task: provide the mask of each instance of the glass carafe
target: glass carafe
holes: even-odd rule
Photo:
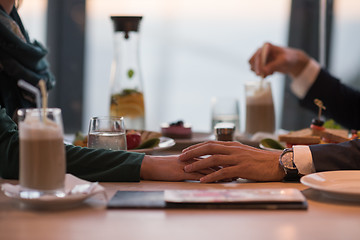
[[[145,119],[144,92],[139,63],[139,53],[138,49],[139,43],[139,27],[142,16],[111,16],[114,26],[114,57],[111,69],[111,92],[110,115],[113,116],[124,117],[125,123],[125,127],[128,129],[145,129]]]

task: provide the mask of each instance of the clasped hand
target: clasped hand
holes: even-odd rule
[[[203,143],[197,144],[184,149],[182,153],[179,157],[179,161],[189,161],[193,160],[194,161],[184,167],[185,172],[189,173],[198,172],[204,169],[218,169],[200,178],[200,182],[205,183],[214,182],[229,179],[241,178],[258,181],[280,181],[284,176],[284,172],[279,163],[280,152],[270,151],[259,149],[242,144],[238,142],[230,142],[211,141]],[[203,156],[208,156],[204,158],[200,158]]]

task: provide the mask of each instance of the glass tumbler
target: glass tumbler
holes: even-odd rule
[[[235,127],[235,131],[239,132],[240,130],[239,107],[239,103],[238,99],[231,97],[213,97],[212,99],[211,110],[211,120],[212,118],[211,127],[211,131],[215,131],[214,130],[216,124],[225,122],[226,123],[233,123]]]
[[[245,133],[251,135],[257,132],[264,132],[273,133],[275,130],[275,117],[274,106],[270,82],[266,81],[253,81],[245,83],[246,120],[245,125]]]
[[[21,189],[20,196],[24,198],[37,198],[43,195],[54,195],[60,197],[65,196],[64,188],[66,168],[65,151],[65,147],[63,141],[63,130],[61,110],[57,108],[48,108],[46,109],[21,109],[17,111],[19,124],[20,152],[20,163],[19,180]]]
[[[118,150],[127,150],[126,137],[126,132],[124,124],[124,117],[105,116],[103,117],[94,117],[90,119],[89,129],[88,134],[88,147],[98,149],[103,148],[101,149]]]

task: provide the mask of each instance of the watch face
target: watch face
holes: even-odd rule
[[[293,152],[288,152],[286,153],[282,156],[281,161],[284,167],[288,169],[296,169],[296,168],[293,163]]]

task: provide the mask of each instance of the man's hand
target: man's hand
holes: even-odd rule
[[[183,153],[180,155],[179,160],[184,162],[196,159],[202,156],[208,156],[185,166],[185,173],[191,173],[205,169],[220,167],[220,169],[203,177],[200,178],[200,181],[205,183],[218,181],[226,179],[241,178],[258,181],[278,181],[282,180],[285,174],[279,163],[279,157],[281,152],[263,150],[255,148],[236,142],[227,142],[209,141],[211,142],[202,143],[195,145],[183,150]]]
[[[288,74],[293,77],[298,76],[306,66],[310,59],[308,55],[304,52],[300,50],[292,48],[280,47],[273,45],[270,43],[265,43],[268,48],[266,52],[267,53],[265,65],[262,65],[262,60],[261,62],[263,52],[261,47],[253,54],[249,61],[251,68],[257,75],[265,77],[274,73],[274,72],[278,72]]]

